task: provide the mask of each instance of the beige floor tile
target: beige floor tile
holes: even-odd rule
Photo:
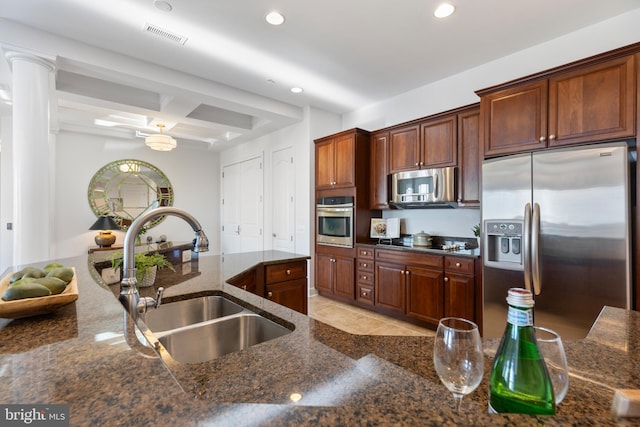
[[[433,336],[434,332],[428,329],[382,315],[366,309],[337,302],[321,296],[317,295],[309,298],[308,313],[310,317],[352,334],[368,335],[411,336]]]

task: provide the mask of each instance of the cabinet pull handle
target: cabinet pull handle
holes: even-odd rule
[[[267,295],[269,299],[270,298],[274,295],[273,294],[270,290]]]
[[[552,134],[550,136],[549,134],[549,139],[551,140],[555,140],[555,136],[556,135]]]
[[[449,278],[448,277],[444,277],[444,282],[448,282],[449,280]]]
[[[544,142],[546,140],[545,136],[541,136],[539,139],[540,142]]]
[[[461,263],[460,262],[456,262],[455,266],[459,268],[460,266],[461,268]]]
[[[291,270],[287,269],[286,272],[287,275],[290,275],[291,274]]]
[[[403,275],[406,273],[404,272],[406,271],[402,270],[399,272]]]

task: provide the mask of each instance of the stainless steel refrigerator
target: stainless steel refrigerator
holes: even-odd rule
[[[585,337],[604,305],[630,308],[631,296],[630,177],[629,147],[625,141],[566,149],[556,149],[486,160],[482,168],[482,243],[483,265],[483,336],[500,337],[505,329],[507,312],[506,295],[510,287],[525,287],[534,291],[534,324],[556,330],[565,340]]]

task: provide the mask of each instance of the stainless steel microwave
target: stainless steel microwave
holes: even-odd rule
[[[445,168],[435,168],[393,173],[391,179],[391,199],[390,206],[398,208],[421,208],[444,207],[456,207],[455,182],[455,167],[447,167]]]
[[[343,247],[353,247],[353,226],[354,204],[354,198],[349,196],[343,197],[332,197],[318,198],[316,206],[317,230],[316,240],[318,244]]]

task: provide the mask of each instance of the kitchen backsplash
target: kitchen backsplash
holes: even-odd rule
[[[426,209],[422,210],[417,209],[413,210],[395,210],[383,211],[383,218],[400,218],[400,234],[414,234],[423,231],[429,234],[439,236],[449,236],[474,237],[473,231],[473,227],[480,223],[480,210],[474,209]]]

